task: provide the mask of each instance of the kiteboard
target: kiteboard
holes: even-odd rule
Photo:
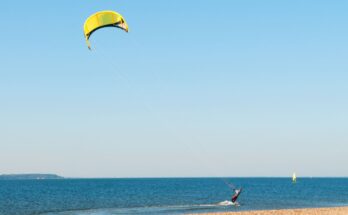
[[[226,200],[227,201],[224,201],[217,204],[220,206],[240,206],[238,202],[234,202]]]

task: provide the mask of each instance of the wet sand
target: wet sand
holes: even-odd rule
[[[234,212],[229,212],[213,213],[209,213],[199,214],[202,215],[348,215],[348,207],[337,207],[333,208],[318,208],[298,209],[277,210],[272,210],[254,211]]]

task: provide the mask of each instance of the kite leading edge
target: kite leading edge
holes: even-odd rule
[[[128,32],[128,26],[123,16],[116,12],[112,11],[100,11],[88,17],[84,24],[84,35],[89,49],[91,50],[89,39],[92,33],[101,28],[108,27],[116,27]]]

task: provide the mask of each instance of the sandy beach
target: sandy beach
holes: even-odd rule
[[[334,208],[319,208],[301,209],[297,209],[277,210],[271,210],[255,211],[235,212],[231,212],[213,213],[209,213],[199,214],[202,215],[348,215],[348,207],[336,207]]]

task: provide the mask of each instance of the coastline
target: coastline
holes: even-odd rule
[[[314,208],[294,209],[290,209],[270,210],[262,210],[250,211],[230,212],[225,212],[207,213],[203,213],[198,215],[347,215],[348,213],[348,206],[344,207],[320,208]]]

